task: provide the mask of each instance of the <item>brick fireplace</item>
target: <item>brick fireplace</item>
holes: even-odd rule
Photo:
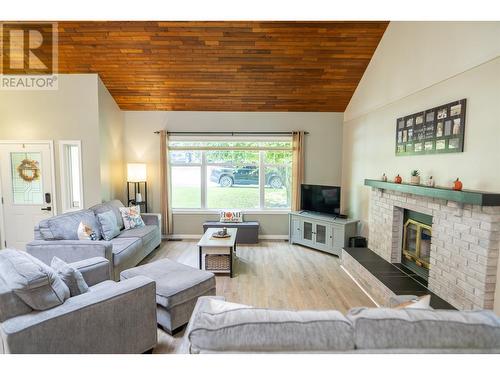
[[[390,263],[401,263],[405,210],[432,216],[432,233],[428,279],[428,289],[458,309],[493,309],[500,243],[500,206],[492,206],[476,204],[466,204],[451,200],[392,190],[372,187],[369,223],[369,248]]]

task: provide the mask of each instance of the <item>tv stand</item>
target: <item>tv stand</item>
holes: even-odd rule
[[[308,211],[289,212],[289,242],[299,244],[339,256],[343,247],[347,247],[349,238],[357,235],[357,226],[358,220],[339,218],[338,216]]]

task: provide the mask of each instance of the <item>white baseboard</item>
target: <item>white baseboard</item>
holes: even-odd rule
[[[259,235],[259,239],[266,240],[288,240],[288,235]]]
[[[174,240],[197,240],[201,239],[202,235],[200,234],[173,234],[165,236],[164,237],[164,238]]]
[[[162,236],[163,239],[180,240],[198,240],[200,239],[202,235],[200,234],[170,234],[172,235]],[[262,240],[286,240],[288,239],[288,235],[259,235],[259,239]]]

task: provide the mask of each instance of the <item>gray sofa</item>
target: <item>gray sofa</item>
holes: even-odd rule
[[[146,277],[138,277],[119,282],[110,281],[110,272],[109,261],[101,257],[97,257],[70,264],[79,270],[90,288],[87,292],[67,299],[61,304],[43,311],[35,310],[23,302],[11,287],[12,279],[4,280],[10,274],[4,270],[0,276],[0,353],[58,354],[69,353],[79,354],[96,353],[143,353],[152,349],[157,343],[155,283]],[[40,279],[30,286],[40,289]],[[16,269],[23,269],[23,266],[15,265]]]
[[[96,205],[88,209],[63,214],[41,221],[35,228],[35,240],[27,245],[26,249],[28,253],[48,264],[55,256],[67,262],[73,262],[98,256],[108,259],[112,266],[112,276],[114,280],[118,280],[121,271],[135,266],[161,244],[160,224],[161,216],[157,214],[141,214],[146,225],[144,227],[125,230],[119,207],[124,207],[118,199]],[[100,232],[100,227],[97,221],[96,215],[106,211],[112,211],[115,215],[121,231],[119,235],[109,241],[103,241]],[[77,229],[81,221],[92,226],[98,237],[99,241],[78,240]]]
[[[372,308],[354,308],[344,315],[337,311],[291,311],[254,308],[250,306],[227,303],[220,297],[200,297],[189,322],[179,352],[184,353],[239,353],[278,352],[357,353],[500,353],[500,318],[490,311],[463,311]]]

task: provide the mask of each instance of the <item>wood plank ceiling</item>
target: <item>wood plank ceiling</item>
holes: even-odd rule
[[[122,110],[232,111],[344,111],[354,92],[389,22],[126,22],[59,22],[59,73],[98,73]]]

